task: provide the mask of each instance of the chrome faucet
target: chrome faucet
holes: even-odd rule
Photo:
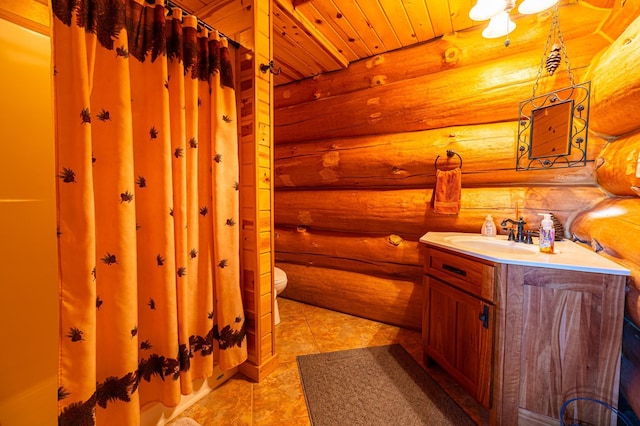
[[[529,244],[532,244],[531,231],[527,231],[526,236],[525,235],[524,226],[526,223],[521,216],[517,222],[512,219],[505,219],[501,222],[501,226],[506,230],[507,223],[512,223],[510,224],[516,225],[516,235],[514,236],[513,232],[513,228],[510,228],[508,239],[511,241],[522,242]]]

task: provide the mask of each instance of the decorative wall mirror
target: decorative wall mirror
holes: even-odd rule
[[[516,170],[526,170],[582,166],[586,165],[589,95],[590,82],[574,85],[521,102],[520,107]]]
[[[516,163],[516,171],[555,168],[586,166],[587,157],[588,121],[590,82],[575,85],[559,24],[556,4],[553,14],[553,18],[531,98],[520,103]],[[536,91],[544,66],[551,76],[559,66],[563,56],[567,67],[570,86],[542,95],[536,96]]]

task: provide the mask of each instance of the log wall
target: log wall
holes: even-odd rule
[[[275,88],[275,113],[275,262],[287,272],[290,283],[282,296],[414,329],[420,328],[421,272],[423,256],[417,240],[427,231],[479,232],[485,215],[491,213],[498,224],[502,219],[523,216],[529,228],[538,229],[539,213],[552,211],[564,224],[566,233],[632,270],[627,299],[627,327],[640,327],[640,174],[638,162],[640,151],[640,70],[640,7],[634,2],[616,2],[602,9],[579,2],[560,7],[560,18],[576,82],[591,81],[591,104],[587,167],[525,172],[515,172],[518,104],[532,95],[549,22],[536,27],[532,17],[521,18],[512,37],[508,49],[501,42],[482,39],[478,30],[445,36],[432,42],[354,63],[347,69]],[[439,168],[446,169],[458,166],[458,157],[446,158],[448,148],[458,152],[463,160],[461,208],[459,215],[436,215],[430,207],[437,156]],[[623,369],[621,392],[640,414],[640,394],[627,391],[640,388],[640,339],[625,337]],[[565,64],[552,76],[542,75],[536,95],[569,85]]]

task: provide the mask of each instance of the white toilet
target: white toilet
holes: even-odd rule
[[[274,286],[275,290],[274,295],[274,324],[280,324],[280,318],[277,300],[277,295],[281,293],[286,288],[287,284],[287,276],[285,272],[281,269],[277,267],[274,267]]]

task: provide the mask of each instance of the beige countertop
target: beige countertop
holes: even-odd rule
[[[421,243],[451,250],[494,262],[509,264],[600,273],[619,275],[630,275],[630,271],[622,266],[570,240],[556,241],[553,254],[541,253],[538,246],[538,238],[533,239],[534,244],[527,244],[508,240],[506,235],[499,235],[495,237],[486,237],[479,234],[452,232],[428,232],[419,239]]]

